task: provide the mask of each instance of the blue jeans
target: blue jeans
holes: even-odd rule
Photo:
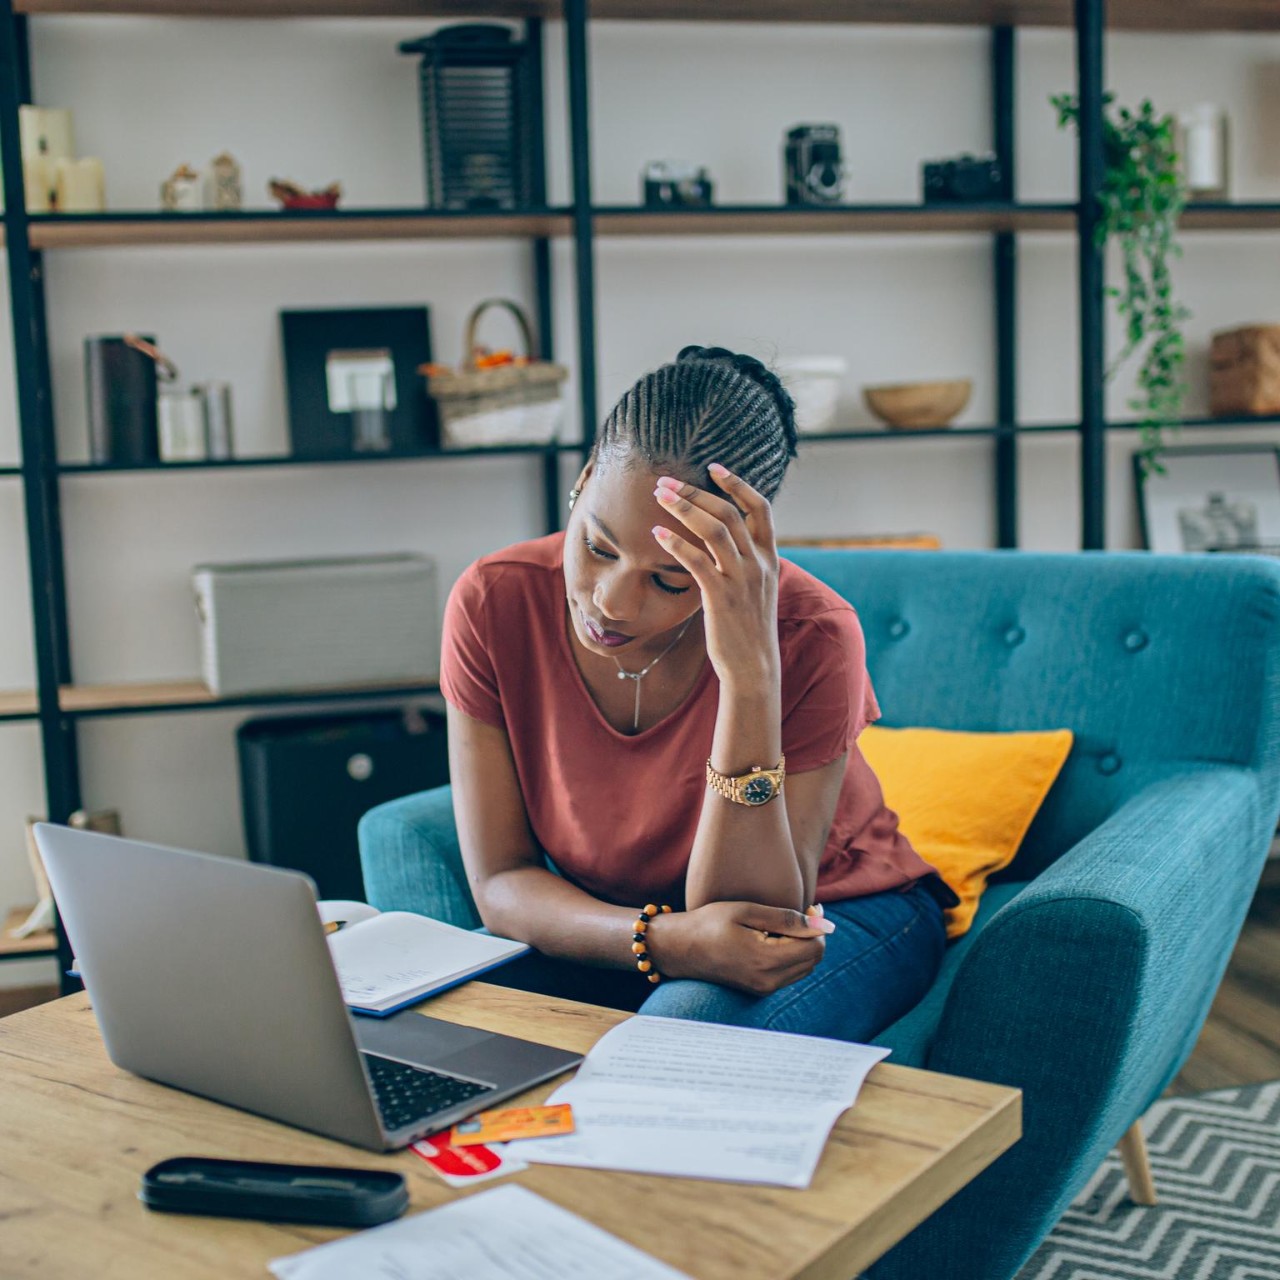
[[[808,976],[765,997],[757,997],[710,982],[690,979],[668,980],[653,988],[632,971],[600,969],[535,953],[485,975],[486,982],[653,1015],[777,1030],[867,1043],[915,1006],[933,984],[942,959],[946,940],[942,908],[936,898],[918,882],[906,889],[824,904],[824,913],[837,927],[826,939],[825,957]]]
[[[824,911],[837,927],[827,938],[824,959],[809,976],[765,998],[754,997],[700,980],[671,980],[652,987],[633,969],[603,969],[534,953],[484,975],[487,982],[647,1014],[784,1030],[862,1042],[869,1041],[915,1006],[935,981],[946,943],[941,906],[923,881],[901,890],[824,904]],[[481,922],[471,895],[456,834],[449,788],[439,788],[415,797],[410,811],[403,802],[373,809],[361,822],[361,841],[379,849],[379,858],[365,862],[366,881],[373,904],[383,910],[413,910],[464,928],[477,928]]]

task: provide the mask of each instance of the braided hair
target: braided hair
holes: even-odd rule
[[[654,471],[669,470],[699,487],[717,492],[709,477],[708,464],[718,461],[771,501],[780,487],[789,462],[796,454],[797,437],[793,401],[778,378],[757,359],[718,347],[686,346],[673,361],[642,377],[617,403],[602,426],[593,455],[601,460],[641,461]]]

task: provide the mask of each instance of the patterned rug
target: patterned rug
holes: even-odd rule
[[[1148,1209],[1135,1206],[1128,1198],[1126,1181],[1118,1154],[1108,1158],[1016,1280],[1280,1280],[1280,1081],[1159,1101],[1143,1119],[1159,1204]]]

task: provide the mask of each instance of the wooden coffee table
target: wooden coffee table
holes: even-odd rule
[[[346,1234],[335,1230],[148,1212],[136,1199],[141,1173],[157,1160],[183,1154],[398,1169],[409,1179],[412,1214],[471,1192],[448,1189],[411,1151],[380,1157],[146,1081],[115,1068],[107,1058],[84,993],[0,1020],[0,1274],[8,1280],[31,1276],[80,1280],[89,1275],[171,1280],[263,1276],[268,1259]],[[700,1280],[850,1280],[1018,1140],[1021,1095],[1014,1089],[885,1064],[874,1067],[856,1103],[834,1128],[810,1188],[804,1191],[534,1165],[513,1179]],[[583,1052],[626,1014],[474,982],[424,1005],[434,1015]],[[555,1084],[543,1084],[509,1105],[542,1101]]]

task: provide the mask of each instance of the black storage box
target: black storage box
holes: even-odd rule
[[[448,782],[446,722],[440,711],[416,709],[247,720],[237,732],[245,832],[249,856],[254,861],[300,870],[313,877],[321,898],[365,900],[358,850],[357,825],[361,815],[380,803]]]

